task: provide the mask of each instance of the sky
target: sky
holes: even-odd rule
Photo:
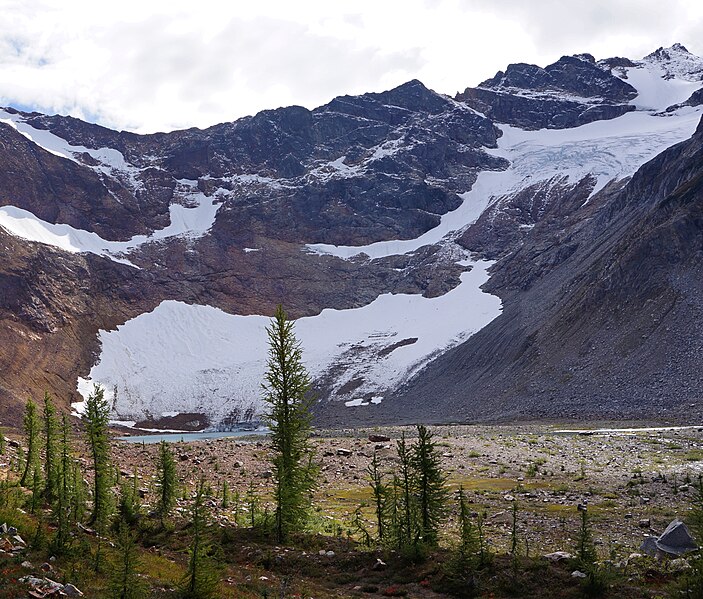
[[[386,90],[414,78],[438,92],[453,95],[490,77],[510,63],[527,62],[544,66],[567,54],[589,52],[599,59],[618,55],[638,59],[657,48],[679,42],[695,54],[703,55],[703,3],[698,0],[432,0],[260,0],[254,2],[126,0],[117,3],[94,0],[0,0],[0,105],[70,115],[113,128],[145,133],[211,125],[232,120],[263,110],[296,104],[312,109],[339,95]]]

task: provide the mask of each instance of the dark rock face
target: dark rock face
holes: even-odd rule
[[[437,224],[441,216],[461,203],[456,194],[469,190],[478,170],[506,168],[507,162],[486,153],[483,148],[495,147],[499,131],[489,120],[424,87],[418,80],[383,93],[341,97],[313,111],[297,106],[261,112],[255,116],[201,130],[196,129],[144,136],[115,132],[68,117],[50,117],[34,114],[24,116],[33,127],[50,130],[74,145],[97,149],[106,146],[120,151],[127,162],[139,170],[136,186],[114,177],[99,177],[72,163],[64,166],[71,183],[93,199],[95,209],[85,214],[85,201],[80,206],[82,215],[39,208],[39,201],[21,197],[13,202],[50,221],[66,223],[89,230],[102,220],[135,234],[167,225],[169,205],[174,199],[175,180],[192,179],[207,196],[221,190],[224,218],[234,227],[270,236],[293,242],[322,242],[338,244],[360,244],[391,238],[413,238]],[[49,194],[55,185],[51,180],[31,197]],[[39,150],[43,161],[54,163],[62,160]],[[63,206],[69,202],[68,192],[57,197],[54,204]],[[35,187],[41,178],[32,172],[28,176]],[[108,202],[116,189],[120,202]],[[14,159],[27,161],[12,147]],[[88,155],[77,157],[93,167]],[[27,140],[12,130],[13,137]],[[141,217],[142,223],[128,222]]]
[[[685,106],[693,106],[691,107],[699,106],[703,104],[703,87],[693,93],[686,101],[679,104],[673,105],[667,108],[665,112],[672,112],[676,110]]]
[[[70,160],[51,154],[34,144],[7,124],[0,123],[0,206],[10,204],[31,211],[39,217],[50,222],[61,222],[116,238],[127,238],[133,234],[146,232],[145,227],[135,219],[138,207],[128,191],[116,182],[103,179],[94,172]]]
[[[524,64],[510,65],[505,73],[500,72],[491,79],[485,81],[478,87],[495,90],[513,90],[562,92],[585,98],[594,98],[605,99],[611,102],[627,102],[636,96],[636,90],[626,82],[598,66],[591,55],[580,55],[578,56],[565,56],[543,69],[534,65]]]
[[[564,56],[558,61],[544,68],[522,63],[510,65],[505,72],[499,72],[492,78],[483,82],[476,88],[468,88],[455,99],[466,103],[493,120],[529,129],[574,127],[598,120],[606,120],[618,117],[634,108],[626,104],[637,95],[636,90],[626,82],[612,74],[608,69],[600,67],[590,55]]]
[[[429,297],[443,294],[458,284],[462,267],[441,261],[436,247],[371,263],[302,253],[301,242],[358,244],[382,239],[415,237],[438,223],[441,215],[461,204],[457,194],[469,190],[479,169],[505,169],[507,162],[486,153],[484,147],[495,147],[499,131],[489,120],[414,81],[386,93],[338,98],[313,112],[298,106],[263,112],[255,116],[209,128],[145,136],[113,131],[68,117],[18,113],[34,128],[52,132],[80,150],[69,160],[42,149],[8,125],[0,124],[0,206],[10,204],[30,211],[43,220],[95,232],[107,239],[122,240],[167,226],[170,205],[184,197],[182,179],[192,179],[192,188],[223,203],[210,233],[199,239],[174,238],[145,246],[130,256],[140,271],[90,254],[67,254],[39,244],[25,242],[0,231],[0,342],[14,349],[0,356],[2,406],[15,406],[36,389],[52,388],[66,403],[76,400],[75,377],[87,374],[98,355],[97,330],[109,330],[169,299],[213,305],[237,314],[270,313],[283,301],[292,317],[317,314],[324,307],[349,308],[368,304],[381,293],[421,293]],[[99,161],[101,147],[120,151],[130,173]],[[0,419],[17,421],[18,412],[8,408]],[[259,252],[243,252],[244,247],[260,248]]]

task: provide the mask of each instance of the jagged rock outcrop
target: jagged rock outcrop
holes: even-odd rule
[[[628,102],[638,94],[633,87],[604,68],[588,53],[576,56],[564,56],[558,61],[544,68],[522,63],[510,65],[505,72],[501,71],[475,88],[468,88],[455,99],[466,103],[495,121],[529,129],[574,127],[598,120],[610,120],[635,109]]]

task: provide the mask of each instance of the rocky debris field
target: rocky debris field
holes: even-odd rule
[[[669,597],[670,588],[689,567],[690,557],[651,558],[643,540],[669,544],[661,535],[675,518],[687,521],[703,467],[703,427],[587,432],[563,431],[557,426],[536,424],[520,426],[442,426],[432,427],[453,497],[462,485],[474,515],[484,514],[484,536],[495,554],[495,564],[481,576],[482,589],[493,596],[516,596],[514,571],[509,552],[514,512],[517,516],[518,550],[522,560],[520,596],[544,598],[545,584],[553,597],[580,597],[583,572],[574,567],[579,525],[584,508],[589,515],[599,560],[618,574],[612,597]],[[394,550],[363,546],[363,528],[374,536],[374,517],[366,470],[376,451],[388,481],[396,465],[395,443],[404,433],[412,444],[416,431],[412,426],[316,432],[311,440],[321,469],[320,485],[313,498],[313,516],[309,532],[283,547],[250,527],[250,504],[253,496],[259,518],[271,510],[272,473],[266,436],[171,443],[182,488],[168,536],[157,528],[147,533],[140,551],[144,574],[155,597],[171,597],[182,575],[189,534],[188,522],[193,486],[203,475],[208,483],[206,504],[212,521],[211,533],[220,545],[225,564],[221,576],[223,597],[251,598],[276,595],[290,586],[292,596],[327,597],[400,596],[437,599],[448,596],[442,588],[442,568],[457,540],[456,504],[451,508],[440,538],[440,548],[420,564],[409,562]],[[0,527],[0,576],[13,583],[0,590],[0,597],[15,597],[19,591],[35,597],[62,596],[99,596],[105,584],[84,568],[74,577],[75,561],[31,549],[36,543],[36,525],[26,510],[7,510],[6,527]],[[155,467],[159,445],[113,441],[111,452],[123,483],[137,475],[136,487],[148,513],[156,498]],[[0,477],[10,479],[22,439],[9,434],[6,452],[0,456]],[[82,546],[89,548],[97,539],[94,532],[80,525]],[[80,459],[89,480],[92,474],[87,459]],[[77,442],[76,453],[87,456]],[[144,523],[147,532],[153,514]]]
[[[441,450],[450,489],[465,488],[475,511],[485,513],[490,541],[498,552],[506,548],[512,519],[512,501],[518,501],[518,523],[522,540],[530,553],[572,550],[579,521],[578,506],[587,506],[592,518],[596,543],[605,555],[628,555],[638,550],[645,536],[661,533],[675,516],[685,520],[703,465],[703,428],[583,434],[561,432],[555,426],[439,426],[432,429]],[[416,429],[409,427],[318,432],[313,442],[322,471],[315,506],[323,528],[333,532],[335,526],[348,530],[355,510],[360,504],[372,530],[371,496],[366,470],[375,451],[389,477],[396,464],[395,440],[404,433],[411,441]],[[224,509],[214,498],[210,505],[221,519],[232,520],[234,510],[241,512],[238,517],[245,518],[244,497],[252,484],[265,503],[273,484],[266,437],[253,437],[248,440],[222,439],[173,444],[180,477],[192,486],[202,474],[211,484],[213,497],[218,497],[225,481],[230,491],[242,497]],[[125,477],[138,472],[142,494],[148,500],[151,493],[158,446],[120,442],[113,444],[114,457]],[[454,534],[451,521],[445,532],[448,542]]]

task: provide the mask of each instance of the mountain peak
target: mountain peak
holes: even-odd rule
[[[672,60],[675,55],[686,55],[694,57],[695,55],[691,54],[685,46],[678,42],[667,48],[660,47],[644,57],[644,60],[660,60],[667,61]]]
[[[676,43],[667,48],[661,47],[643,58],[641,62],[659,65],[665,72],[668,77],[674,77],[691,81],[696,81],[703,80],[703,58],[691,53],[681,43]]]

